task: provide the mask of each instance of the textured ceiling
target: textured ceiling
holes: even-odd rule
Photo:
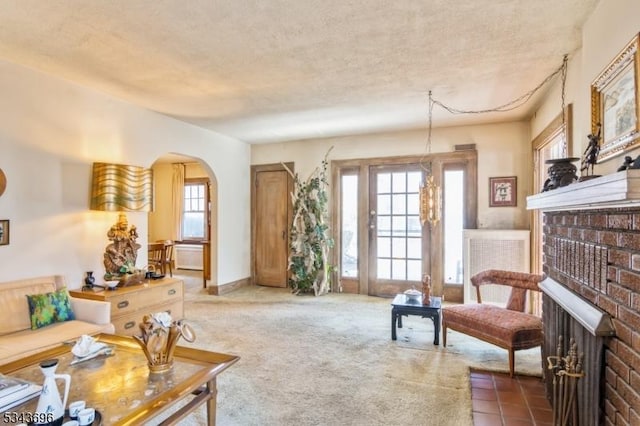
[[[253,143],[269,142],[423,127],[427,124],[427,92],[432,89],[434,97],[449,105],[465,109],[486,109],[502,104],[532,89],[561,64],[564,53],[572,54],[580,45],[582,25],[599,0],[134,0],[89,1],[85,0],[3,0],[0,4],[0,58],[31,67],[98,90],[127,101]],[[521,119],[531,114],[535,99],[512,113],[453,116],[437,107],[434,111],[434,126]]]

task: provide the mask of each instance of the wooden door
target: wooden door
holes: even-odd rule
[[[287,273],[288,259],[289,200],[288,189],[289,174],[283,170],[275,171],[257,171],[255,175],[255,237],[254,241],[255,247],[255,283],[259,285],[278,287],[287,287],[288,271]]]

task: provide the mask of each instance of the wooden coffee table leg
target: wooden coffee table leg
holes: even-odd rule
[[[215,426],[216,422],[216,414],[217,394],[217,390],[216,377],[207,383],[207,387],[211,395],[210,399],[207,402],[207,424],[210,426]]]

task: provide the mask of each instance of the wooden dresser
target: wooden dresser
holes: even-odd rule
[[[111,302],[111,321],[115,327],[115,333],[121,335],[139,335],[139,325],[144,315],[164,311],[169,312],[173,319],[183,319],[184,282],[179,279],[169,277],[158,280],[148,280],[142,284],[109,290],[95,289],[87,291],[73,290],[69,292],[71,296],[81,298]]]

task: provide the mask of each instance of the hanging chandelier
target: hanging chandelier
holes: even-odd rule
[[[431,91],[429,91],[428,124],[428,134],[426,150],[426,156],[429,160],[427,167],[423,167],[426,173],[424,177],[424,180],[420,186],[419,192],[420,214],[420,221],[423,226],[428,222],[431,226],[435,226],[439,221],[441,217],[441,190],[440,186],[436,184],[434,175],[433,174],[432,163],[430,158],[431,154],[432,113],[434,103]]]
[[[420,219],[423,227],[427,221],[430,225],[435,225],[440,221],[441,198],[441,189],[435,182],[433,174],[428,174],[420,188]]]

